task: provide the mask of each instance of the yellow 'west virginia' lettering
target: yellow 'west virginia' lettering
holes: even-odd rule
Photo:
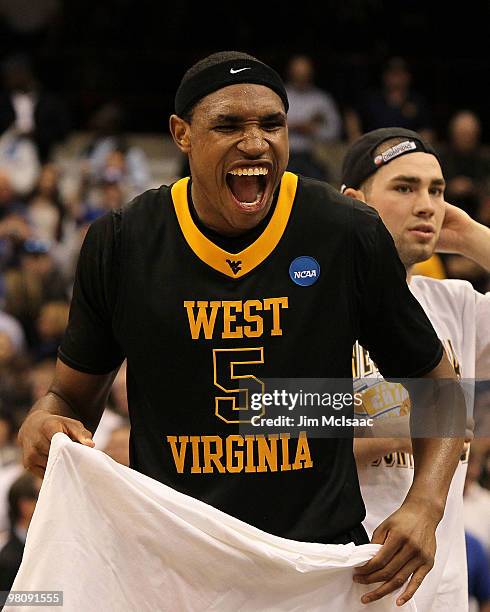
[[[211,339],[216,336],[215,331],[218,314],[222,312],[222,325],[221,338],[226,339],[257,338],[262,336],[264,332],[264,317],[258,313],[264,311],[272,311],[272,325],[270,331],[270,336],[281,336],[283,332],[281,324],[281,310],[288,308],[288,298],[284,297],[277,298],[267,298],[262,301],[258,299],[254,299],[243,301],[236,300],[222,301],[183,301],[186,309],[192,339],[199,339],[202,331],[205,339]],[[238,319],[239,313],[244,323],[248,323],[251,325],[242,325]]]
[[[213,473],[212,462],[220,473],[224,473],[225,469],[220,460],[223,455],[223,446],[221,437],[217,436],[204,436],[202,437],[204,460],[204,464],[203,473]],[[214,444],[216,448],[215,452],[211,452],[211,444]]]
[[[188,436],[179,436],[178,441],[180,445],[180,451],[178,450],[177,445],[177,436],[167,436],[167,440],[171,446],[171,449],[175,465],[178,473],[183,473],[184,469],[184,464],[187,444],[188,440]]]
[[[257,468],[257,472],[268,472],[267,465],[269,470],[274,472],[277,471],[277,441],[279,436],[276,434],[270,434],[267,441],[264,435],[256,435],[258,449],[259,461]],[[271,442],[269,447],[268,440]],[[266,467],[265,462],[268,462]]]
[[[210,473],[246,473],[287,471],[311,468],[313,465],[306,432],[301,432],[298,439],[291,439],[289,433],[262,435],[232,435],[222,438],[216,435],[204,436],[167,436],[177,473],[191,472],[191,474]],[[294,463],[290,464],[290,453],[295,455]],[[188,451],[190,445],[192,452]]]
[[[236,322],[236,315],[232,315],[232,311],[238,312],[242,311],[242,301],[222,301],[223,315],[223,329],[222,338],[243,338],[243,331],[241,326],[237,326],[233,331],[231,328],[231,324]]]
[[[300,433],[297,447],[295,460],[292,467],[295,469],[309,468],[313,466],[313,462],[312,462],[308,443],[305,431]]]
[[[250,326],[244,326],[244,332],[246,337],[251,338],[257,338],[262,336],[263,332],[263,320],[261,316],[257,314],[253,315],[251,313],[251,308],[255,308],[255,310],[260,311],[262,310],[262,304],[260,300],[247,300],[244,304],[244,318],[246,322],[256,324],[255,330]]]
[[[190,441],[192,445],[193,463],[191,470],[191,473],[201,473],[202,469],[199,465],[199,450],[200,436],[190,436]]]
[[[268,298],[264,300],[264,309],[268,310],[272,308],[273,316],[273,328],[271,331],[271,336],[278,336],[282,335],[282,331],[280,321],[280,309],[283,308],[288,309],[288,297],[282,297],[280,298]]]
[[[218,310],[221,305],[221,301],[198,301],[197,303],[198,311],[197,318],[194,318],[194,311],[195,301],[184,301],[184,307],[186,307],[192,339],[197,339],[200,334],[201,328],[203,328],[205,337],[207,339],[212,339],[217,314]],[[211,308],[209,319],[207,315],[207,309],[209,305]]]
[[[282,460],[281,471],[287,471],[291,470],[291,466],[289,462],[289,445],[290,433],[285,433],[280,435],[280,437],[282,444]]]
[[[245,472],[249,473],[252,472],[252,473],[257,471],[254,462],[254,447],[255,435],[246,435],[245,438],[247,447],[246,458]]]
[[[237,447],[243,447],[243,440],[242,436],[238,435],[231,435],[226,437],[226,471],[231,473],[235,473],[243,471],[243,451],[234,450],[233,443],[235,443]],[[236,463],[232,462],[236,458]]]

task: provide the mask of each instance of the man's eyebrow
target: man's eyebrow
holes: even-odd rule
[[[245,120],[243,116],[239,115],[222,113],[212,118],[212,121],[216,123],[230,123],[237,124],[242,122]],[[286,115],[282,112],[276,112],[274,113],[269,113],[258,117],[260,122],[268,122],[277,121],[286,122]]]
[[[422,181],[419,177],[406,175],[397,175],[390,180],[393,182],[404,182],[412,184],[418,184]],[[435,178],[430,181],[431,185],[445,186],[446,184],[444,178]]]
[[[277,113],[272,113],[265,115],[260,118],[262,122],[279,121],[285,121],[286,119],[286,115],[282,112],[275,112]]]
[[[392,177],[391,181],[394,182],[398,181],[403,182],[411,183],[414,184],[419,183],[421,182],[420,178],[419,178],[415,176],[403,175],[397,175],[393,177]]]

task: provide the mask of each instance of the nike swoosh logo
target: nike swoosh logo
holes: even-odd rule
[[[230,70],[230,74],[234,74],[238,73],[242,71],[251,69],[251,67],[244,67],[246,68],[236,69],[236,70],[232,68]]]

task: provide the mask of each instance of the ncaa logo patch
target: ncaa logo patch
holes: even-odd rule
[[[307,256],[300,256],[293,260],[289,268],[289,274],[293,282],[301,286],[310,286],[317,282],[320,275],[320,265],[313,257]]]

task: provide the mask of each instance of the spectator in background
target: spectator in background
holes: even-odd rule
[[[39,339],[36,328],[36,323],[43,305],[50,301],[62,301],[67,299],[66,283],[55,264],[51,251],[51,244],[38,240],[27,240],[22,245],[19,268],[8,270],[5,275],[5,310],[13,316],[22,324],[29,347],[35,346]]]
[[[92,184],[107,183],[118,183],[124,192],[127,199],[131,199],[149,187],[150,181],[150,174],[148,162],[145,154],[139,147],[129,146],[123,133],[124,114],[121,108],[115,104],[106,104],[97,111],[90,122],[89,126],[94,132],[93,139],[85,151],[84,156],[88,162],[86,170],[88,182]]]
[[[387,62],[382,74],[382,86],[380,90],[372,91],[361,97],[356,108],[348,111],[345,118],[345,123],[348,140],[351,142],[358,139],[363,133],[379,128],[396,126],[419,132],[425,140],[431,141],[433,137],[431,120],[428,106],[424,97],[412,89],[412,75],[405,60],[395,56]]]
[[[45,241],[53,242],[61,240],[62,235],[62,225],[65,214],[65,209],[62,202],[58,184],[59,180],[58,169],[56,165],[52,163],[47,163],[43,167],[36,187],[28,203],[27,210],[27,217],[35,238]]]
[[[488,199],[487,188],[487,183],[490,179],[490,159],[482,149],[480,142],[481,127],[479,118],[472,112],[465,110],[457,113],[451,120],[449,126],[449,142],[443,154],[443,158],[445,166],[445,176],[447,183],[446,193],[448,198],[474,218],[488,225],[489,219],[485,219],[485,204]],[[456,278],[463,278],[470,281],[477,290],[486,291],[489,285],[489,278],[487,273],[473,261],[456,255],[444,257],[444,263],[449,277]]]
[[[40,166],[37,152],[31,141],[14,127],[11,126],[4,130],[0,126],[0,171],[8,177],[12,189],[16,197],[24,197],[28,195],[34,187],[39,176]]]
[[[33,52],[38,51],[40,47],[45,47],[51,42],[54,29],[59,22],[58,17],[61,12],[61,4],[60,0],[17,0],[0,0],[0,22],[4,28],[2,32],[2,46],[3,50],[15,48],[28,49]]]
[[[122,207],[125,202],[128,201],[119,182],[106,180],[100,184],[100,207],[103,212],[108,212]]]
[[[12,412],[4,408],[0,407],[0,549],[8,538],[9,521],[8,520],[8,493],[12,484],[24,471],[21,462],[20,449],[16,443],[16,438],[18,429]]]
[[[448,199],[463,209],[473,218],[477,218],[485,182],[490,178],[490,161],[488,157],[482,150],[480,142],[481,126],[479,118],[470,111],[459,111],[451,120],[449,126],[449,143],[443,154],[443,159],[447,184],[446,191]]]
[[[31,474],[26,472],[13,483],[8,494],[8,500],[10,527],[10,534],[7,542],[0,552],[0,591],[10,591],[21,562],[28,528],[33,515],[40,488],[40,481]]]
[[[28,374],[28,381],[30,392],[30,405],[45,395],[48,391],[54,376],[55,366],[55,360],[46,359],[46,360],[41,361],[30,368]]]
[[[478,604],[478,608],[479,612],[490,612],[490,563],[483,547],[479,540],[469,533],[465,533],[468,571],[468,590],[470,601],[475,600]]]
[[[20,324],[15,318],[0,310],[0,333],[5,333],[8,337],[11,343],[13,351],[16,353],[22,353],[25,348],[25,340],[24,333]]]
[[[482,471],[484,454],[478,447],[476,442],[473,442],[470,453],[464,491],[464,516],[465,530],[479,540],[484,547],[487,555],[490,555],[490,491],[482,487],[479,481]]]
[[[15,441],[17,430],[15,420],[11,412],[0,407],[0,469],[5,466],[7,466],[20,460],[20,453]],[[0,470],[0,476],[4,476]]]
[[[26,359],[23,353],[24,345],[24,335],[17,321],[5,313],[0,311],[0,406],[3,405],[8,414],[13,418],[15,412],[28,404],[29,400],[27,390],[23,374],[26,366]]]
[[[39,157],[43,163],[50,159],[54,145],[62,141],[67,136],[69,124],[66,110],[64,104],[54,95],[44,91],[34,75],[29,60],[24,56],[18,55],[9,58],[3,64],[2,68],[5,92],[0,98],[0,133],[13,125],[16,134],[30,137],[36,146]]]
[[[57,355],[57,351],[60,344],[66,327],[68,322],[69,310],[68,302],[58,301],[56,302],[48,302],[41,307],[40,313],[37,322],[37,328],[38,342],[33,351],[33,356],[36,361],[41,361],[45,359],[56,359]]]
[[[22,202],[15,196],[9,176],[0,169],[0,272],[8,268],[14,261],[16,249],[29,237],[31,232],[29,227],[25,218],[25,208]]]
[[[317,162],[314,155],[315,147],[318,143],[335,141],[340,139],[342,130],[341,117],[333,98],[327,93],[317,88],[314,84],[314,69],[312,61],[308,56],[298,55],[291,59],[288,68],[288,80],[286,87],[289,100],[288,122],[290,155],[288,169],[293,172],[326,181],[326,169]]]

